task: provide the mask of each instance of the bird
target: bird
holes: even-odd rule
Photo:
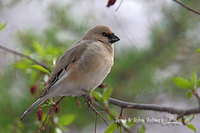
[[[51,98],[59,96],[80,96],[85,94],[89,91],[92,91],[99,86],[110,72],[113,65],[114,55],[114,48],[113,43],[114,43],[120,40],[114,33],[110,27],[105,25],[96,25],[90,29],[83,35],[81,39],[72,45],[63,54],[58,60],[48,79],[44,88],[44,90],[39,98],[24,112],[20,118],[20,121],[23,120],[26,115],[36,108],[45,101]]]

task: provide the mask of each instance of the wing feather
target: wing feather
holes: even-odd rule
[[[81,57],[84,52],[87,48],[86,44],[87,45],[89,44],[93,41],[87,40],[83,41],[81,41],[76,43],[70,48],[60,57],[55,66],[49,77],[49,78],[46,84],[42,94],[41,96],[43,96],[47,94],[49,89],[55,85],[57,85],[59,83],[68,76],[68,72],[72,67]]]

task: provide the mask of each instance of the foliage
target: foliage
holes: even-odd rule
[[[120,126],[116,123],[113,123],[109,126],[108,127],[105,132],[106,133],[114,133],[119,127]]]
[[[98,92],[99,91],[94,91],[93,94],[94,98],[100,102],[98,103],[103,103],[101,104],[105,107],[106,111],[107,109],[108,119],[113,123],[109,125],[105,131],[105,133],[113,133],[119,129],[120,129],[120,133],[121,132],[121,128],[123,127],[127,128],[131,128],[134,124],[137,121],[134,119],[130,119],[132,118],[125,119],[120,116],[117,112],[111,109],[110,108],[108,105],[108,101],[111,95],[112,89],[111,87],[105,87],[102,93]]]
[[[146,129],[144,125],[142,125],[142,127],[136,132],[139,133],[145,133],[145,131]]]
[[[181,88],[184,89],[188,90],[186,93],[186,97],[189,98],[191,98],[192,94],[196,89],[200,87],[200,78],[197,77],[197,69],[195,69],[190,79],[191,80],[188,80],[182,77],[174,77],[173,80],[176,85]]]
[[[65,115],[61,117],[60,118],[58,122],[59,125],[62,126],[67,126],[71,124],[75,119],[75,115],[73,115],[67,114],[69,115]]]
[[[0,31],[4,29],[7,24],[5,23],[0,23]]]
[[[199,100],[200,100],[198,94],[197,95],[196,91],[200,86],[200,82],[199,84],[200,78],[199,79],[197,75],[197,71],[198,69],[196,68],[193,73],[190,79],[191,80],[188,80],[182,77],[174,77],[173,79],[175,84],[179,87],[183,89],[187,89],[188,91],[186,92],[186,96],[189,100],[192,96],[192,95],[196,96],[198,99]],[[187,127],[195,132],[196,132],[196,129],[194,125],[192,124],[190,124],[192,120],[193,120],[195,116],[193,114],[191,118],[191,116],[187,116],[186,119],[181,119],[181,121],[187,125]]]

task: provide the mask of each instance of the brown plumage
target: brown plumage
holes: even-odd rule
[[[109,72],[113,64],[114,50],[112,43],[119,41],[119,39],[108,26],[103,25],[99,25],[90,29],[81,39],[81,40],[72,45],[59,59],[50,75],[47,83],[41,97],[28,108],[21,117],[20,120],[21,120],[30,112],[37,107],[46,100],[53,97],[58,96],[68,96],[66,95],[80,96],[89,90],[93,90],[100,85]]]

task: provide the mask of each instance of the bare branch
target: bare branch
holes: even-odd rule
[[[105,108],[97,103],[98,102],[94,101],[91,103],[102,110],[106,111],[108,115],[109,114],[113,119],[116,119],[114,115],[113,117],[113,115],[109,110],[108,108]],[[129,133],[135,133],[132,131],[130,131],[132,130],[127,128],[123,125],[121,125],[126,132]]]
[[[118,10],[121,6],[123,2],[123,0],[121,0],[119,5],[118,6],[115,10],[115,11],[119,11]]]
[[[100,116],[100,117],[104,122],[107,126],[109,126],[107,122],[104,118],[96,109],[97,108],[94,108],[90,102],[89,100],[88,102],[88,108],[92,109],[93,113],[94,111],[96,115]]]
[[[21,57],[26,58],[39,65],[43,67],[48,70],[48,67],[45,65],[41,63],[27,55],[21,53],[14,50],[12,50],[1,45],[0,44],[0,49],[4,50],[13,54]]]
[[[194,96],[196,97],[199,103],[199,108],[200,106],[200,98],[199,94],[198,94],[196,89],[192,91]]]
[[[177,118],[183,118],[184,120],[184,116],[192,114],[199,114],[200,112],[200,108],[186,109],[178,109],[170,107],[163,107],[158,105],[150,104],[141,104],[137,103],[127,102],[112,98],[110,98],[109,101],[109,103],[120,107],[122,108],[122,110],[126,108],[126,109],[130,109],[145,110],[153,111],[164,112],[172,114],[176,114],[178,115]],[[106,108],[102,106],[95,100],[91,103],[95,106],[102,110],[107,112],[111,117],[115,118],[111,112]],[[126,132],[130,133],[134,132],[129,129],[125,127],[122,124],[122,126]],[[93,111],[94,109],[96,113],[98,116],[99,114],[94,107],[90,104],[89,105],[90,109],[92,107]],[[64,97],[61,97],[56,103],[55,105],[60,103],[61,101]],[[81,96],[84,98],[88,95],[85,95]],[[102,118],[101,115],[100,117]]]
[[[95,116],[95,133],[97,133],[97,113]]]
[[[196,14],[200,15],[200,12],[197,11],[189,7],[177,0],[172,0],[177,3],[188,10]]]
[[[111,104],[124,108],[134,109],[143,110],[157,111],[161,112],[165,112],[173,114],[181,115],[183,116],[192,114],[196,114],[200,113],[200,108],[187,109],[183,110],[185,109],[177,109],[170,107],[163,107],[158,105],[150,104],[140,104],[136,103],[126,102],[112,98],[109,99],[110,104]]]

